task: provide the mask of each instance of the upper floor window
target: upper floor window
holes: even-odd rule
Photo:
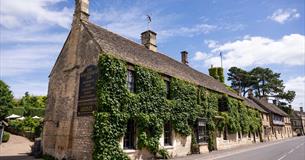
[[[129,120],[127,124],[127,129],[124,136],[124,141],[123,143],[124,149],[134,149],[135,147],[135,131],[134,122],[133,120]]]
[[[172,127],[170,123],[168,121],[166,124],[165,122],[164,129],[164,145],[167,146],[171,146],[172,144]]]
[[[134,92],[135,90],[135,81],[134,78],[135,80],[134,76],[134,72],[130,70],[128,70],[127,75],[127,86],[130,92]]]
[[[208,142],[208,134],[206,124],[206,119],[202,118],[198,118],[197,120],[196,133],[196,138],[198,143],[204,143]]]
[[[168,100],[170,97],[170,81],[165,80],[166,88],[166,96]]]

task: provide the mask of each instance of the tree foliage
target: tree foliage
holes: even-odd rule
[[[260,97],[267,96],[285,100],[289,102],[290,103],[292,102],[295,96],[295,92],[293,91],[284,91],[285,87],[283,82],[284,81],[280,79],[280,73],[273,72],[272,70],[268,68],[256,67],[249,71],[246,71],[240,68],[235,67],[231,67],[229,70],[228,77],[228,81],[231,81],[231,87],[241,92],[244,97],[248,90],[248,89],[252,88],[256,96]]]
[[[9,87],[4,81],[0,80],[0,120],[4,119],[7,116],[9,109],[13,107],[13,95],[9,88]]]

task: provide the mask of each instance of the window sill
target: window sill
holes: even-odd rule
[[[134,149],[123,149],[123,152],[128,154],[129,153],[135,153],[137,151]]]
[[[199,147],[200,146],[208,145],[208,143],[204,142],[198,143]]]
[[[168,146],[163,146],[164,149],[173,149],[175,147],[171,145],[166,145]]]

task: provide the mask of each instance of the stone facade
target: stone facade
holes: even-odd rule
[[[303,108],[301,106],[300,111],[297,111],[293,110],[290,116],[291,124],[293,132],[293,136],[298,136],[305,135],[305,112],[303,112]]]
[[[67,39],[49,76],[48,101],[45,116],[42,145],[44,154],[51,155],[59,159],[92,159],[93,143],[91,138],[94,120],[91,115],[82,116],[78,114],[78,107],[80,75],[87,67],[98,63],[99,54],[109,52],[119,59],[124,60],[130,64],[143,65],[166,75],[183,79],[199,85],[204,86],[211,90],[226,94],[237,99],[242,99],[241,97],[227,90],[223,84],[206,75],[194,70],[187,66],[187,58],[184,56],[184,63],[180,63],[162,54],[157,53],[155,33],[151,31],[145,32],[141,35],[147,39],[142,43],[146,46],[139,45],[104,29],[98,27],[88,22],[89,12],[88,13],[89,0],[76,0],[76,7],[71,30]],[[191,153],[191,136],[184,137],[172,132],[172,146],[164,146],[164,137],[160,137],[160,147],[166,149],[172,157],[185,156]],[[216,140],[217,149],[225,149],[252,143],[259,142],[260,138],[257,134],[251,135],[247,135],[229,134],[225,140],[222,132]],[[258,109],[262,114],[263,120],[262,124],[266,131],[265,138],[273,139],[270,127],[276,138],[280,135],[284,138],[286,134],[283,135],[283,127],[274,127],[271,123],[271,113]],[[138,150],[123,150],[132,159],[148,159],[153,156],[146,150]],[[207,143],[199,143],[200,153],[204,153],[208,152],[208,147]],[[285,130],[291,130],[288,119],[285,119]],[[123,149],[123,137],[120,142]],[[149,36],[144,36],[146,32]]]

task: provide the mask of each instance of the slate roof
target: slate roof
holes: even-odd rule
[[[264,109],[273,113],[283,116],[288,116],[288,114],[280,109],[280,108],[273,104],[266,102],[268,101],[263,100],[253,97],[248,97],[252,100],[259,105]]]
[[[244,98],[244,101],[247,106],[251,107],[260,111],[260,112],[269,113],[265,110],[252,100],[248,98]]]
[[[242,99],[242,98],[227,89],[224,84],[207,75],[200,72],[167,56],[159,52],[155,52],[151,51],[143,46],[114,33],[96,25],[89,22],[83,24],[90,34],[100,47],[103,52],[110,54],[114,56],[119,59],[123,60],[132,64],[143,66],[151,69],[163,74],[178,78],[184,80],[188,81],[197,85],[199,85],[211,90],[223,93],[235,98]]]

